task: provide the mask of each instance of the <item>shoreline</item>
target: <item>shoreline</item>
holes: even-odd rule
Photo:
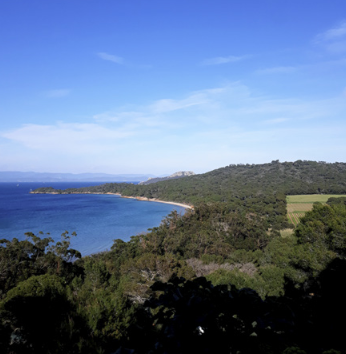
[[[117,195],[123,198],[131,199],[135,199],[139,201],[143,201],[156,202],[161,203],[174,205],[182,207],[186,209],[195,209],[192,205],[176,202],[160,200],[161,199],[143,197],[127,196],[123,196],[119,193],[114,193],[110,192],[104,193],[90,193],[92,192],[82,193],[73,192],[68,194],[98,194],[113,195]],[[54,192],[49,193],[37,192],[31,191],[30,194],[61,194],[61,193]],[[63,194],[67,194],[68,193],[62,193]]]
[[[135,199],[141,201],[157,202],[160,203],[169,204],[178,206],[183,207],[187,209],[194,209],[194,207],[190,205],[177,202],[166,201],[157,199],[155,198],[137,197],[131,196],[121,196],[120,194],[114,193],[106,193],[109,194],[114,194],[119,195],[123,198],[131,199]]]

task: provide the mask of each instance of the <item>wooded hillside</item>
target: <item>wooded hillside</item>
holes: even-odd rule
[[[286,208],[286,195],[295,194],[346,194],[346,163],[330,163],[299,160],[295,162],[286,162],[272,161],[271,163],[255,165],[231,165],[203,174],[186,177],[176,180],[163,181],[148,185],[138,185],[122,183],[108,183],[103,185],[76,189],[56,190],[45,188],[38,189],[34,192],[81,193],[119,193],[124,196],[134,196],[186,203],[194,205],[201,203],[214,203],[219,202],[226,203],[230,211],[245,212],[252,212],[265,217],[270,225],[278,230],[287,227]]]

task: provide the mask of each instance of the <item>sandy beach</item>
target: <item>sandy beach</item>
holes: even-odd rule
[[[117,193],[106,193],[108,194],[112,194],[119,195],[123,198],[134,199],[141,201],[157,202],[162,203],[174,205],[186,208],[187,209],[193,209],[193,206],[186,204],[176,202],[166,201],[161,200],[154,198],[139,197],[127,196],[121,196],[121,194]]]

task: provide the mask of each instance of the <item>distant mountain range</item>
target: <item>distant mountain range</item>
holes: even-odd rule
[[[155,177],[155,175],[149,174],[116,174],[94,173],[83,173],[79,174],[65,173],[47,173],[29,172],[7,171],[0,171],[0,182],[137,182],[145,180]]]

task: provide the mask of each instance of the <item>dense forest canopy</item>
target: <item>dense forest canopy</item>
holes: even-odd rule
[[[190,203],[195,206],[183,215],[173,212],[164,219],[159,227],[152,228],[145,234],[133,236],[129,242],[116,239],[110,251],[82,258],[79,252],[69,248],[69,233],[63,233],[61,241],[55,243],[48,237],[29,234],[26,241],[0,240],[0,351],[6,353],[211,353],[336,354],[345,353],[344,335],[346,327],[343,320],[346,314],[346,306],[341,288],[346,270],[346,198],[330,198],[326,204],[316,203],[311,211],[307,212],[293,232],[282,237],[279,231],[284,227],[292,227],[286,216],[286,194],[346,193],[346,164],[303,161],[284,163],[274,161],[268,164],[230,166],[204,174],[142,186],[112,183],[94,187],[61,191],[41,189],[36,192],[49,193],[120,193],[124,196],[138,196]]]
[[[75,189],[66,189],[64,193],[82,192],[105,193],[120,193],[125,196],[138,196],[190,203],[219,201],[224,202],[231,202],[246,195],[247,197],[264,196],[269,192],[273,194],[282,193],[286,195],[323,193],[324,194],[343,194],[346,189],[346,163],[331,163],[308,161],[285,162],[281,163],[277,160],[270,163],[254,165],[246,164],[231,165],[203,174],[195,175],[173,180],[158,182],[147,186],[122,183],[108,183],[98,186]],[[37,190],[45,191],[45,187]]]

